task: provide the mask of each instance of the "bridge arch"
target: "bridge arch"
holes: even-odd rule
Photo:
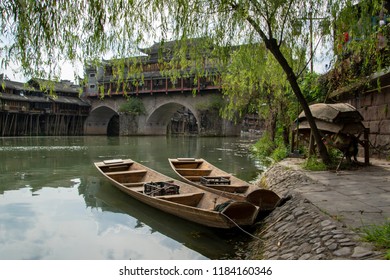
[[[119,116],[116,110],[110,107],[111,106],[102,105],[93,109],[90,113],[88,117],[85,122],[85,135],[119,135]]]
[[[162,135],[167,134],[167,129],[169,124],[172,124],[173,119],[176,114],[184,108],[188,110],[195,120],[196,127],[195,130],[198,134],[200,130],[199,124],[200,124],[197,110],[192,106],[184,102],[169,101],[158,105],[160,106],[150,109],[145,121],[144,130],[145,134],[157,134]],[[185,112],[183,116],[187,114]]]

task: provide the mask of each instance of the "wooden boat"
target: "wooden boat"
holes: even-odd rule
[[[260,188],[254,185],[244,181],[220,169],[203,159],[187,158],[177,158],[175,159],[169,159],[170,164],[174,171],[186,182],[205,190],[239,201],[247,201],[259,207],[261,211],[268,211],[274,209],[281,198],[277,194],[270,190]]]
[[[134,198],[142,202],[160,210],[190,221],[210,227],[219,228],[232,228],[238,226],[249,226],[253,224],[258,214],[259,208],[250,203],[243,201],[237,202],[208,191],[200,189],[194,186],[171,178],[129,159],[124,160],[119,159],[94,163],[98,170],[113,184],[122,191]]]

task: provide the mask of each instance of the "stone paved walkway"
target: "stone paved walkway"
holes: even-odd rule
[[[366,167],[358,167],[357,169],[337,172],[327,171],[310,171],[302,170],[301,163],[304,161],[300,159],[288,159],[281,162],[281,164],[293,169],[300,170],[308,177],[319,184],[302,184],[294,189],[323,211],[345,223],[348,227],[357,228],[372,224],[382,224],[390,219],[390,161],[372,160],[370,166]]]
[[[373,224],[382,224],[390,219],[390,162],[373,161],[371,166],[365,167],[360,167],[355,170],[336,172],[325,171],[317,172],[306,171],[300,167],[304,160],[296,159],[287,159],[272,166],[264,172],[258,183],[261,187],[266,187],[274,191],[282,197],[290,197],[285,202],[275,209],[262,221],[262,225],[256,233],[257,237],[250,245],[247,259],[269,259],[288,260],[311,259],[323,260],[346,259],[383,259],[385,254],[383,250],[375,248],[374,244],[362,241],[360,227]]]

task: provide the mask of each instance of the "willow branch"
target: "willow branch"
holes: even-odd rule
[[[291,9],[292,5],[292,4],[294,1],[295,0],[291,0],[288,6],[288,10],[287,8],[284,18],[283,16],[283,24],[282,29],[280,35],[279,44],[279,48],[282,42],[283,36],[283,35],[287,20],[287,18]]]

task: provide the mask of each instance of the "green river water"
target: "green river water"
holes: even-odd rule
[[[245,245],[251,237],[238,230],[223,231],[207,228],[158,211],[135,200],[120,192],[102,177],[93,165],[94,161],[116,158],[130,158],[169,176],[177,178],[169,166],[168,157],[202,157],[221,168],[247,181],[255,180],[262,168],[260,164],[248,154],[247,146],[255,141],[245,138],[195,137],[93,137],[58,137],[0,138],[0,259],[56,259],[60,260],[97,259],[135,259],[139,260],[156,259],[225,259],[236,258],[245,253]]]

